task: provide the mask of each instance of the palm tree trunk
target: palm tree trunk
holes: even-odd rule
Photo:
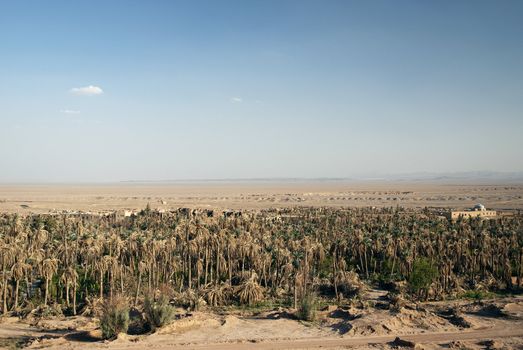
[[[230,252],[230,245],[228,245],[227,247],[228,271],[229,277],[228,279],[230,284],[232,285],[232,264]]]
[[[26,280],[26,289],[27,297],[29,300],[32,296],[31,294],[31,290],[32,282],[30,285],[29,280],[29,279],[26,274],[25,282]]]
[[[3,281],[3,289],[2,287],[3,293],[3,314],[6,314],[7,312],[7,280],[5,276],[5,270],[4,268]]]
[[[148,290],[151,291],[152,287],[152,268],[153,267],[149,266],[148,273]]]
[[[191,289],[192,287],[192,274],[191,261],[191,257],[188,253],[188,288]]]
[[[110,299],[114,298],[113,297],[113,290],[114,280],[114,276],[113,269],[111,269],[110,274]]]
[[[392,265],[391,270],[391,274],[390,276],[392,277],[394,273],[394,271],[396,260],[396,253],[394,249],[394,251]]]
[[[122,296],[124,293],[124,284],[123,275],[123,271],[120,271],[120,289]]]
[[[367,280],[369,277],[368,265],[367,258],[367,248],[365,245],[364,254],[365,268],[366,276]]]
[[[18,301],[19,287],[19,281],[17,278],[16,282],[15,291],[15,297],[13,309],[17,309],[18,305]]]
[[[360,262],[361,269],[361,273],[365,272],[365,269],[363,260],[363,256],[360,249],[358,249],[358,254]]]
[[[76,281],[75,284],[73,286],[73,315],[76,315]]]
[[[266,264],[265,260],[264,260],[262,268],[262,274],[264,283],[264,287],[267,288],[267,273]]]
[[[140,290],[140,286],[142,277],[142,273],[140,269],[138,276],[138,279],[136,292],[135,297],[134,304],[136,307],[138,300],[138,298]]]
[[[302,285],[303,291],[303,295],[304,297],[307,293],[307,282],[308,264],[308,253],[309,252],[305,251],[304,261],[303,276],[303,287]]]
[[[208,279],[208,271],[209,261],[208,252],[208,248],[206,245],[205,254],[205,272],[204,285],[207,285]]]
[[[517,276],[517,282],[518,288],[521,287],[521,279],[523,275],[523,248],[520,249],[519,258],[519,268]]]
[[[196,271],[197,273],[197,288],[199,291],[200,287],[200,278],[201,273],[200,268],[197,267]],[[200,259],[200,258],[198,255],[198,263]]]
[[[297,276],[298,278],[297,274],[295,277],[294,286],[294,308],[296,311],[297,307]]]
[[[220,250],[220,246],[218,243],[216,254],[216,284],[219,284],[220,277],[219,273],[220,269],[219,266]]]
[[[48,286],[49,282],[48,278],[46,278],[45,289],[44,305],[47,305],[48,297]]]
[[[336,299],[338,301],[339,301],[338,286],[336,275],[337,275],[336,262],[336,258],[337,260],[336,253],[333,258],[333,281]]]
[[[66,304],[68,308],[70,306],[69,291],[69,284],[67,280],[66,282],[66,286],[65,284],[66,292],[65,290],[66,296]]]
[[[100,269],[99,281],[100,283],[99,298],[102,299],[103,299],[103,277],[104,279],[103,273],[103,269]]]

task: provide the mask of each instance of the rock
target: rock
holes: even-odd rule
[[[116,337],[116,339],[114,340],[121,342],[125,342],[129,341],[129,336],[125,333],[119,333]]]
[[[446,319],[451,323],[456,326],[463,328],[471,328],[473,325],[467,320],[462,316],[461,311],[457,308],[450,308],[445,311],[442,311],[438,314],[442,317]]]
[[[416,343],[408,340],[402,339],[399,337],[397,337],[393,340],[395,341],[390,342],[389,344],[394,347],[405,347],[414,348],[416,347]]]
[[[471,348],[467,346],[467,345],[460,341],[453,341],[449,343],[448,346],[451,349],[459,349],[466,350],[471,349]]]
[[[320,310],[323,311],[325,311],[329,313],[330,313],[338,309],[338,305],[328,305],[324,307]]]
[[[500,307],[494,304],[488,304],[480,309],[478,313],[479,315],[489,317],[502,317],[506,316],[506,315]]]
[[[485,341],[484,341],[480,344],[485,346],[487,350],[502,350],[509,349],[503,343],[495,340],[487,340]]]
[[[390,308],[390,304],[389,303],[381,302],[376,302],[375,305],[376,308],[384,310],[388,310]]]

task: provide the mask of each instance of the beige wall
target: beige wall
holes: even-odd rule
[[[496,215],[496,211],[486,210],[484,211],[451,211],[451,218],[456,220],[459,216],[463,216],[464,218],[473,217],[495,217]]]

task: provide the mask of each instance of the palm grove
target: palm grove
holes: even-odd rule
[[[357,297],[364,281],[396,290],[411,298],[438,299],[457,296],[467,290],[509,290],[520,284],[522,273],[523,235],[523,217],[519,214],[494,220],[477,219],[450,221],[425,210],[411,210],[400,208],[371,209],[295,208],[237,212],[226,214],[184,210],[162,213],[147,208],[134,217],[62,215],[34,215],[22,216],[3,214],[0,218],[1,307],[4,314],[54,305],[71,315],[82,312],[96,301],[123,296],[132,304],[140,306],[151,295],[160,291],[172,301],[195,307],[203,302],[212,307],[254,305],[268,301],[291,306],[311,294],[333,302]]]

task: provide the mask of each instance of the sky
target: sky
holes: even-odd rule
[[[284,0],[196,1],[52,1],[0,0],[0,182],[100,182],[109,181],[291,177],[303,178],[373,176],[414,172],[523,171],[523,1],[483,1],[455,0],[387,1]]]

